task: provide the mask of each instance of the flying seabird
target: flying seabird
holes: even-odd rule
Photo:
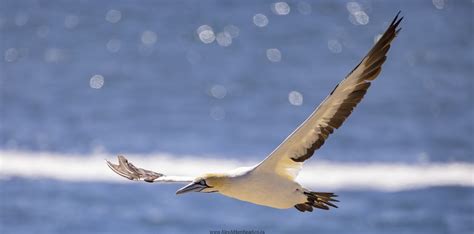
[[[116,173],[128,179],[153,183],[158,182],[180,182],[189,184],[178,190],[175,194],[181,194],[189,192],[203,192],[208,193],[217,192],[226,196],[256,204],[281,209],[286,209],[294,207],[301,212],[314,211],[312,207],[327,210],[331,207],[338,208],[333,202],[337,202],[335,193],[314,192],[300,185],[295,180],[304,162],[312,156],[315,150],[319,149],[334,130],[339,128],[352,111],[363,98],[371,83],[381,72],[381,67],[384,62],[391,43],[401,29],[397,27],[403,18],[399,18],[399,12],[381,37],[369,52],[362,60],[330,93],[308,118],[271,153],[262,162],[250,167],[242,167],[223,173],[209,173],[194,178],[170,176],[136,167],[123,156],[118,156],[119,165],[107,161],[107,165]]]

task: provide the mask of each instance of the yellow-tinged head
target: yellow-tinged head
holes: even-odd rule
[[[225,186],[228,182],[228,176],[224,174],[216,173],[210,173],[202,176],[198,177],[195,179],[189,184],[180,189],[176,192],[176,194],[180,194],[190,192],[207,192],[205,193],[217,192]]]

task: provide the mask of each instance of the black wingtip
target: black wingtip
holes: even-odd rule
[[[400,10],[396,15],[394,19],[392,21],[390,25],[394,25],[394,24],[397,20],[399,16],[399,15],[401,12]]]
[[[402,16],[399,20],[399,18],[401,11],[398,11],[397,15],[395,17],[392,21],[390,25],[394,26],[395,28],[399,25],[402,20],[403,20],[404,16]]]
[[[396,28],[397,26],[398,28],[399,23],[400,24],[404,17],[402,17],[392,25]]]

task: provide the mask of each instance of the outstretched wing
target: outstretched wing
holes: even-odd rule
[[[312,156],[315,150],[320,148],[328,137],[335,129],[339,128],[352,111],[363,98],[372,81],[376,78],[381,71],[381,67],[385,60],[392,41],[400,30],[398,26],[403,18],[398,19],[399,12],[383,35],[370,51],[345,79],[340,82],[312,114],[290,135],[263,161],[255,169],[267,172],[273,172],[292,179],[296,177],[300,170],[304,161]]]
[[[158,182],[166,182],[187,183],[192,182],[193,178],[189,177],[175,176],[168,176],[152,171],[136,167],[131,163],[123,156],[119,155],[118,160],[119,164],[114,164],[106,160],[106,162],[110,169],[119,175],[130,180],[143,181],[151,183]]]

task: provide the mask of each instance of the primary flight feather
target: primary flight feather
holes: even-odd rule
[[[238,168],[221,174],[206,174],[194,178],[175,176],[170,176],[136,167],[123,156],[118,156],[119,164],[117,165],[107,161],[108,166],[119,175],[131,180],[140,180],[148,182],[180,182],[189,184],[178,190],[177,194],[189,192],[217,192],[226,196],[260,205],[281,209],[285,209],[294,207],[301,212],[311,211],[315,208],[328,210],[330,206],[337,208],[334,204],[336,195],[334,193],[314,192],[301,186],[295,179],[302,167],[303,163],[313,155],[315,151],[321,147],[329,136],[335,129],[339,128],[352,111],[362,99],[370,86],[371,82],[379,75],[392,41],[397,35],[400,30],[399,25],[403,17],[399,18],[399,12],[382,36],[362,60],[331,92],[307,119],[292,133],[266,158],[255,166]]]

